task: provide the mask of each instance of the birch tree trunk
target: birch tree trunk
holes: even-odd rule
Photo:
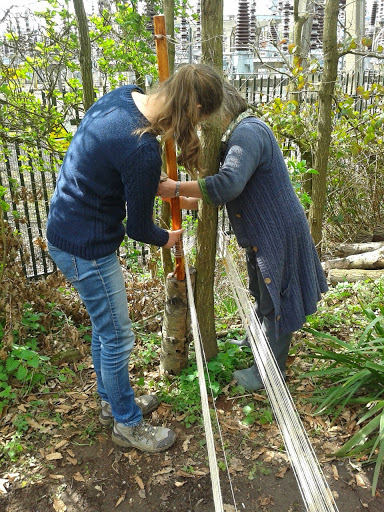
[[[179,281],[176,277],[168,276],[165,283],[166,289],[166,299],[164,316],[162,334],[162,340],[160,354],[160,374],[179,375],[183,368],[187,367],[188,361],[188,348],[191,340],[190,317],[188,302],[188,294],[185,280]],[[195,280],[195,270],[190,268],[191,283],[193,287]]]
[[[326,197],[326,188],[327,170],[332,129],[332,97],[337,77],[338,54],[337,47],[337,25],[339,6],[339,0],[327,0],[325,5],[323,39],[324,66],[319,91],[318,111],[317,138],[317,144],[314,157],[314,167],[318,173],[312,176],[312,202],[309,213],[309,222],[312,236],[319,253],[321,253],[322,229],[323,216]]]
[[[88,21],[84,7],[83,0],[73,0],[75,12],[77,20],[80,46],[80,65],[83,90],[83,104],[86,112],[94,102],[94,91],[92,71],[91,46],[89,34]]]
[[[335,269],[384,269],[384,248],[380,248],[373,251],[356,254],[348,256],[341,258],[332,259],[322,263],[323,268],[324,270]]]
[[[212,359],[218,352],[216,336],[214,313],[214,274],[216,253],[217,209],[210,205],[202,204],[199,209],[198,217],[196,269],[196,308],[203,345],[207,359]],[[201,5],[202,40],[202,62],[211,65],[221,74],[223,67],[223,49],[222,45],[223,23],[223,0],[202,0]],[[220,116],[212,116],[202,129],[203,165],[205,171],[201,178],[218,172],[221,135],[221,123]]]
[[[344,257],[347,256],[359,254],[367,252],[376,251],[377,249],[384,248],[384,242],[370,242],[366,243],[358,243],[340,244],[335,251],[335,255]]]
[[[373,281],[380,278],[384,275],[384,270],[353,269],[331,269],[328,274],[328,279],[331,285],[335,285],[340,282],[353,282],[371,280]]]

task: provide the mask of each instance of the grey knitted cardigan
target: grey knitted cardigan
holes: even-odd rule
[[[227,211],[238,242],[241,247],[252,247],[257,255],[257,261],[264,279],[272,298],[275,310],[276,330],[278,335],[295,331],[301,328],[307,316],[315,312],[322,293],[327,291],[327,283],[310,232],[304,210],[293,188],[281,150],[272,132],[266,124],[254,117],[247,117],[237,125],[230,137],[222,166],[217,174],[199,181],[204,200],[217,206],[226,204]]]

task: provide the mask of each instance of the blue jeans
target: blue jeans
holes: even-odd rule
[[[249,289],[250,293],[255,299],[255,305],[254,309],[264,332],[268,340],[269,344],[282,373],[285,373],[287,358],[292,337],[292,333],[286,333],[279,336],[276,335],[275,320],[275,312],[273,302],[265,283],[259,267],[257,263],[256,254],[251,247],[246,249],[246,256],[247,270],[249,281]]]
[[[97,377],[97,390],[102,400],[109,402],[115,420],[128,426],[134,426],[141,422],[142,418],[141,410],[134,401],[134,394],[129,380],[128,363],[134,342],[134,336],[129,315],[125,284],[121,268],[116,253],[94,260],[87,260],[74,256],[48,244],[49,253],[57,266],[78,292],[86,307],[92,323],[92,355],[94,367]]]

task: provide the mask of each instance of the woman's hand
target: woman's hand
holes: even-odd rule
[[[157,195],[158,195],[163,198],[171,198],[175,197],[176,187],[177,182],[169,178],[165,180],[160,182],[158,188]]]
[[[184,230],[185,229],[181,229],[172,231],[170,230],[168,231],[169,235],[169,239],[166,245],[163,246],[168,249],[172,248],[178,241],[179,241]]]

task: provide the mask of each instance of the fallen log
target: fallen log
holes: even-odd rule
[[[326,261],[322,263],[323,268],[324,270],[335,269],[384,269],[384,246],[382,248],[372,251],[354,255],[348,256],[344,258],[338,258]]]
[[[384,242],[367,242],[365,243],[350,243],[340,244],[335,251],[335,255],[342,257],[353,255],[374,251],[383,247],[384,247]]]
[[[376,270],[354,269],[350,270],[344,269],[331,269],[328,274],[328,280],[331,285],[334,285],[340,282],[353,282],[369,280],[373,281],[380,278],[380,277],[384,276],[384,270]]]

